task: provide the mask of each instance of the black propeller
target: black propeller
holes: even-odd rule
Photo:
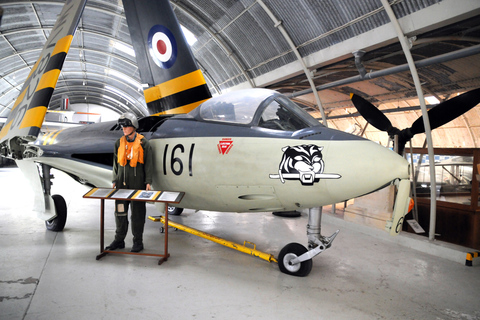
[[[387,132],[390,136],[399,135],[398,152],[402,154],[406,143],[416,134],[425,132],[422,116],[413,123],[411,127],[401,130],[392,126],[391,122],[381,111],[368,101],[355,94],[351,94],[351,100],[361,115],[372,125],[379,130]],[[427,112],[430,121],[430,125],[432,130],[441,126],[455,119],[480,103],[480,88],[477,88],[441,103]]]

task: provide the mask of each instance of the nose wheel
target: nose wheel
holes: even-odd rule
[[[285,246],[280,252],[278,256],[278,263],[280,271],[286,274],[302,277],[306,276],[311,272],[313,264],[312,259],[309,259],[302,262],[294,263],[297,258],[309,251],[304,246],[298,243],[290,243]]]
[[[313,247],[309,250],[302,245],[297,243],[291,243],[286,245],[280,252],[278,258],[278,263],[280,271],[287,274],[295,276],[303,277],[308,275],[313,267],[312,258],[329,248],[330,248],[333,241],[338,234],[340,230],[338,230],[329,237],[320,236],[318,237],[310,237],[310,246]]]
[[[59,195],[53,195],[52,197],[53,199],[57,216],[51,220],[47,221],[45,221],[46,228],[51,231],[58,232],[63,230],[66,223],[67,217],[67,206],[65,201],[63,197]]]
[[[183,208],[179,208],[171,206],[168,206],[168,214],[171,215],[181,215],[182,211],[183,213]]]

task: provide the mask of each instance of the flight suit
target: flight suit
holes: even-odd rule
[[[147,184],[152,184],[153,168],[153,152],[148,140],[142,137],[139,144],[143,149],[143,163],[137,162],[135,167],[130,166],[130,161],[128,160],[126,166],[121,166],[118,161],[118,151],[121,144],[120,139],[116,141],[114,149],[113,180],[117,189],[134,189],[145,190]],[[133,242],[141,244],[143,240],[143,234],[146,215],[146,203],[142,201],[117,201],[115,203],[115,216],[116,226],[115,241],[123,241],[127,235],[129,222],[128,219],[128,209],[131,203],[131,222],[132,226]]]

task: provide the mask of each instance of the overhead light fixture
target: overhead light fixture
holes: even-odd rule
[[[134,57],[135,57],[135,53],[134,49],[130,46],[123,44],[123,43],[112,40],[110,40],[110,46],[118,50],[128,54]]]
[[[432,96],[428,96],[426,97],[425,98],[425,99],[429,104],[434,105],[439,104],[440,102],[436,97]]]

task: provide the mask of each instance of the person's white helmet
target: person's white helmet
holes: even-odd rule
[[[123,127],[133,126],[135,129],[138,129],[139,125],[138,121],[135,115],[131,112],[126,112],[120,116],[118,120],[118,124]]]

